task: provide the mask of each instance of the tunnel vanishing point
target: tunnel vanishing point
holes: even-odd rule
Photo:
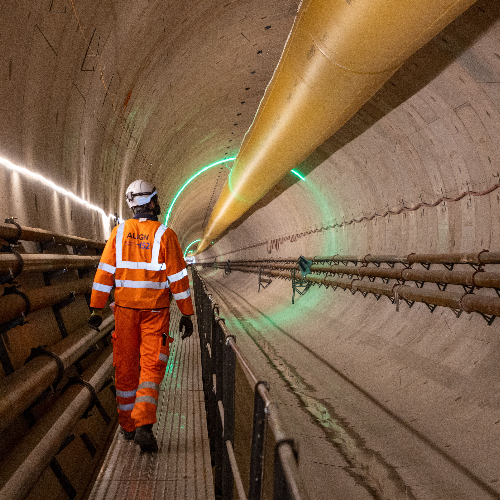
[[[124,190],[136,178],[154,183],[162,208],[161,220],[175,231],[194,274],[201,277],[241,352],[269,387],[284,426],[297,445],[300,475],[310,499],[376,500],[483,500],[500,499],[500,320],[500,229],[500,2],[496,0],[183,0],[102,0],[6,0],[0,14],[0,101],[3,119],[0,128],[0,361],[0,492],[13,474],[25,467],[31,483],[14,498],[87,498],[111,441],[115,404],[110,382],[101,376],[97,391],[104,411],[86,411],[45,469],[35,469],[23,457],[33,453],[31,434],[49,435],[39,424],[77,389],[68,382],[108,362],[109,340],[87,334],[81,344],[69,344],[85,330],[89,310],[86,300],[103,245],[115,224],[130,217]],[[44,391],[36,396],[27,380],[27,369]],[[52,376],[42,370],[49,362],[55,364]],[[112,331],[111,315],[102,332]]]

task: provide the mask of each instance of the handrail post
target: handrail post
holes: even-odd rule
[[[223,488],[223,463],[225,446],[225,442],[223,438],[223,427],[222,416],[219,411],[218,401],[222,402],[223,386],[223,346],[222,341],[223,333],[219,325],[215,320],[214,314],[212,314],[213,327],[212,330],[212,341],[211,345],[212,349],[211,368],[213,373],[215,373],[215,380],[216,386],[211,409],[213,412],[214,420],[212,421],[215,452],[215,476],[214,478],[216,494],[222,494]]]
[[[229,440],[234,447],[235,415],[235,375],[236,361],[234,352],[220,328],[221,339],[225,342],[222,347],[223,357],[223,386],[222,401],[224,409],[224,421],[223,432],[224,450],[227,450],[226,443]],[[233,500],[233,474],[229,457],[225,451],[222,465],[223,495],[224,500]]]
[[[259,385],[263,385],[268,389],[268,384],[264,381],[258,381],[255,387],[253,426],[251,456],[250,467],[248,500],[260,500],[262,492],[262,484],[264,465],[264,446],[266,433],[267,419],[266,406],[259,391]]]
[[[280,453],[280,448],[283,446],[289,446],[292,450],[296,464],[298,461],[293,439],[286,439],[276,442],[274,454],[274,491],[273,500],[294,500],[295,497],[290,490],[286,477]]]

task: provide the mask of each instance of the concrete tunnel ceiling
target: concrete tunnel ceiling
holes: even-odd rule
[[[11,2],[2,19],[2,39],[7,57],[3,59],[2,100],[5,121],[1,131],[2,157],[40,173],[111,213],[118,212],[121,218],[129,216],[122,193],[134,178],[151,178],[160,192],[164,212],[185,180],[205,165],[235,155],[278,61],[296,13],[298,1],[253,2],[237,1],[223,3],[214,1],[190,2],[100,2],[98,6],[91,2],[51,0],[42,3]],[[180,237],[190,239],[190,229],[200,232],[208,205],[225,179],[216,184],[222,170],[218,169],[206,173],[200,181],[204,189],[188,190],[179,200],[172,221]]]
[[[6,0],[1,18],[0,102],[3,110],[0,131],[0,157],[40,174],[120,219],[130,216],[123,197],[126,186],[138,177],[151,180],[159,190],[163,220],[169,205],[183,184],[203,167],[237,154],[278,64],[301,0],[237,0],[133,1],[45,0],[37,2]],[[258,295],[255,275],[204,271],[208,282],[231,307],[222,308],[241,345],[255,354],[257,367],[265,372],[264,354],[287,369],[270,377],[279,394],[280,383],[317,382],[316,407],[306,397],[288,404],[313,411],[300,424],[318,453],[332,466],[320,481],[311,481],[312,491],[321,499],[320,483],[338,485],[348,498],[499,499],[498,483],[499,443],[498,358],[498,319],[489,327],[477,313],[456,318],[452,310],[440,307],[432,315],[424,304],[402,305],[399,314],[391,302],[314,286],[291,307],[289,282],[276,282]],[[500,1],[479,0],[410,58],[340,130],[315,149],[296,169],[306,180],[288,174],[197,258],[201,261],[273,258],[306,255],[397,255],[401,254],[500,251]],[[10,171],[0,159],[1,214],[18,218],[19,224],[103,241],[114,223],[25,175]],[[168,224],[177,232],[183,248],[201,237],[231,168],[232,163],[215,166],[193,180],[177,199]],[[357,465],[331,459],[331,449],[311,422],[323,411],[348,422],[361,442]],[[380,467],[382,491],[358,486],[379,477],[366,478],[374,461]],[[304,447],[306,474],[314,479],[319,461]],[[366,401],[342,385],[349,379],[369,396]],[[265,340],[244,333],[265,330]],[[326,440],[338,441],[331,424]],[[242,310],[244,332],[234,317]],[[307,393],[300,384],[292,388]],[[299,352],[297,342],[307,347]]]
[[[122,194],[129,182],[138,177],[151,178],[160,191],[164,212],[182,184],[201,167],[237,153],[279,59],[296,14],[299,2],[185,2],[181,3],[137,2],[117,6],[112,2],[92,3],[67,0],[52,0],[36,5],[13,1],[3,19],[2,38],[7,56],[3,61],[2,100],[5,120],[1,130],[2,156],[16,164],[23,165],[51,179],[85,199],[122,218],[129,216]],[[287,236],[287,224],[303,229],[379,213],[385,208],[436,200],[440,195],[453,197],[467,189],[487,187],[497,172],[498,154],[495,145],[498,109],[498,57],[494,51],[499,9],[492,1],[477,3],[419,52],[336,134],[315,151],[308,160],[305,173],[311,172],[319,191],[326,190],[322,175],[331,183],[327,192],[300,201],[300,217],[311,224],[290,220],[295,193],[288,189],[291,180],[285,179],[264,199],[268,201],[282,195],[282,215],[269,233],[259,224],[251,229],[251,243],[278,236]],[[205,172],[178,199],[170,221],[184,245],[199,238],[230,170],[230,164]],[[33,195],[14,191],[25,189],[21,180],[19,186],[4,193],[3,200],[11,213],[16,203],[32,206]],[[490,144],[491,154],[477,150],[484,141]],[[6,187],[11,181],[9,175],[2,169]]]

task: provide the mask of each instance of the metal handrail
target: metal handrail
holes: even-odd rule
[[[308,495],[302,483],[298,469],[298,461],[294,441],[285,431],[276,406],[273,402],[266,382],[260,381],[252,368],[250,363],[237,344],[235,339],[228,329],[223,318],[219,317],[219,309],[197,270],[193,265],[193,277],[199,334],[202,351],[202,374],[209,424],[209,435],[212,445],[215,449],[215,485],[225,500],[233,500],[233,481],[240,500],[260,500],[264,467],[264,446],[266,427],[270,428],[275,440],[274,487],[274,498],[288,500],[308,500]],[[234,399],[236,362],[238,362],[254,391],[255,397],[249,494],[246,496],[233,449],[234,433]]]

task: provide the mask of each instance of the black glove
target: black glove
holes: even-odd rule
[[[182,332],[184,326],[184,332],[180,338],[184,339],[191,336],[193,332],[193,325],[190,317],[188,316],[182,316],[180,320],[179,327],[179,332]]]
[[[91,315],[88,321],[88,326],[93,329],[99,332],[99,327],[101,324],[103,320],[102,316],[100,315],[100,311],[98,311],[94,310]]]

